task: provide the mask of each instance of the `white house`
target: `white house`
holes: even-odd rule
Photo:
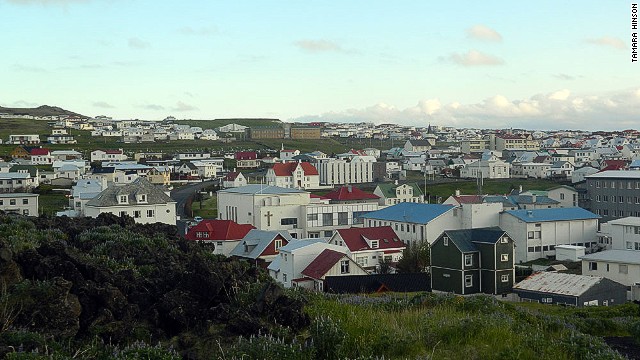
[[[210,129],[206,129],[199,135],[199,139],[204,140],[211,140],[211,141],[220,139],[219,138],[218,135],[214,130]]]
[[[296,282],[297,286],[312,289],[318,291],[323,291],[324,282],[325,276],[368,275],[367,271],[360,266],[346,254],[341,252],[330,249],[326,249],[311,262],[301,273],[303,277]]]
[[[351,161],[335,159],[319,159],[316,165],[319,175],[319,182],[323,185],[341,185],[346,184],[369,183],[373,182],[373,165],[376,161],[374,157],[370,156],[356,156]]]
[[[578,207],[578,193],[576,189],[572,187],[564,185],[560,185],[552,188],[547,191],[548,197],[559,202],[559,207]]]
[[[111,185],[95,197],[88,201],[85,206],[85,214],[89,217],[96,217],[102,213],[111,213],[119,216],[128,215],[134,218],[137,223],[154,223],[158,222],[172,225],[176,225],[176,202],[167,195],[159,188],[152,184],[144,178],[138,178],[132,182],[124,185]]]
[[[311,163],[305,162],[290,162],[286,163],[275,163],[272,168],[268,169],[265,177],[267,185],[289,188],[306,189],[315,189],[320,187],[319,182],[320,177],[318,171]]]
[[[36,144],[40,143],[40,140],[39,135],[35,134],[30,134],[26,135],[20,134],[22,135],[9,135],[9,139],[8,143],[11,144]]]
[[[503,212],[500,216],[500,227],[504,230],[514,239],[516,247],[516,262],[525,262],[549,256],[555,256],[555,246],[560,245],[573,245],[584,246],[588,249],[596,246],[597,242],[596,234],[598,227],[599,216],[584,209],[576,207],[570,208],[559,208],[524,210],[510,210]]]
[[[104,150],[98,149],[91,152],[90,158],[91,162],[114,161],[122,161],[127,159],[127,157],[124,153],[123,149],[110,149]]]
[[[237,172],[234,168],[234,171],[229,173],[224,177],[223,182],[223,187],[225,188],[229,188],[245,186],[248,185],[247,180],[241,172]]]
[[[398,262],[402,257],[402,253],[406,246],[405,244],[394,231],[391,226],[380,226],[378,227],[352,228],[346,229],[338,229],[329,240],[330,244],[343,247],[348,250],[354,260],[359,265],[370,272],[377,272],[382,261],[393,263]]]
[[[0,196],[0,211],[7,213],[24,215],[25,216],[39,216],[38,207],[38,194],[26,193],[2,193]]]
[[[460,170],[460,178],[476,178],[481,177],[484,179],[491,179],[510,178],[510,164],[503,162],[505,161],[497,160],[480,160],[466,165]]]

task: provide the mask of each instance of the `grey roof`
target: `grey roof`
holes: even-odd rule
[[[483,243],[491,243],[495,244],[503,235],[505,231],[498,227],[491,227],[487,228],[482,228],[458,230],[451,230],[445,231],[445,233],[461,252],[464,253],[479,251],[474,243],[478,242]]]
[[[598,261],[618,263],[629,264],[636,264],[640,265],[640,251],[630,250],[608,250],[604,251],[590,254],[580,257],[580,259],[590,261]]]
[[[608,221],[608,224],[623,225],[629,225],[640,226],[640,217],[626,217],[622,218],[616,219]]]
[[[290,194],[299,193],[306,193],[306,191],[290,188],[285,188],[274,186],[258,184],[253,184],[240,187],[232,188],[218,191],[218,193],[230,193],[253,194],[283,194],[292,193]]]
[[[146,194],[147,200],[144,204],[159,204],[176,203],[173,199],[167,195],[159,188],[152,184],[144,178],[138,178],[129,184],[121,185],[111,185],[97,196],[87,202],[87,206],[103,207],[116,206],[120,205],[118,202],[118,197],[122,195],[128,195],[128,205],[133,205],[138,204],[136,197],[136,195]]]
[[[640,171],[615,170],[607,170],[609,171],[604,171],[591,175],[585,177],[591,179],[597,179],[602,178],[609,179],[613,178],[624,179],[640,179]]]
[[[245,236],[230,253],[230,256],[236,256],[254,259],[257,259],[270,243],[279,235],[280,235],[289,242],[293,239],[287,231],[271,231],[252,229]],[[249,252],[244,252],[244,245],[251,247]]]
[[[39,195],[40,194],[26,193],[0,193],[0,198],[13,198],[32,197],[38,197]]]
[[[535,273],[524,280],[513,286],[513,290],[521,290],[555,294],[573,296],[579,296],[589,289],[603,280],[603,277],[550,272]]]

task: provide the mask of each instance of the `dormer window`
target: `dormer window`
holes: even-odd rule
[[[449,238],[446,236],[444,236],[443,239],[443,244],[444,246],[448,246],[449,244]]]
[[[379,246],[379,241],[377,240],[372,240],[371,243],[371,248],[373,249],[377,249]]]
[[[146,203],[147,201],[147,195],[145,194],[139,194],[137,197],[137,202],[140,203]]]
[[[128,196],[126,195],[119,195],[118,199],[118,203],[121,204],[127,204],[128,202]]]

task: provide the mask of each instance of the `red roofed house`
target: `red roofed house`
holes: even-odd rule
[[[368,273],[360,266],[351,259],[348,255],[332,250],[326,249],[315,258],[301,273],[305,278],[305,280],[314,282],[313,283],[312,289],[319,291],[324,291],[323,283],[326,276],[368,275]],[[312,286],[307,286],[301,285],[304,287],[310,287]]]
[[[235,154],[236,166],[239,168],[256,168],[260,166],[260,162],[257,158],[257,153],[254,151],[242,151],[240,152],[236,152]]]
[[[366,202],[373,202],[377,203],[380,197],[374,194],[365,192],[351,185],[348,185],[335,189],[323,196],[329,199],[331,203],[343,203]]]
[[[32,165],[49,165],[53,164],[54,157],[51,154],[49,149],[40,147],[38,148],[34,148],[30,149],[30,160]]]
[[[625,160],[603,160],[601,163],[601,170],[599,171],[620,170],[624,170],[628,169],[629,162]]]
[[[311,163],[305,162],[291,162],[287,163],[277,163],[266,172],[266,184],[268,185],[286,188],[307,189],[319,188],[319,174],[316,168]]]
[[[112,149],[104,150],[98,149],[91,152],[90,160],[92,162],[99,161],[97,162],[108,161],[122,161],[127,159],[127,157],[124,153],[123,149]]]
[[[379,227],[338,229],[329,240],[330,244],[347,247],[358,265],[370,271],[375,272],[382,260],[389,262],[397,262],[402,256],[402,252],[406,246],[390,226],[383,226]]]
[[[186,240],[200,241],[213,244],[215,247],[213,253],[228,256],[231,252],[253,227],[251,224],[238,224],[230,220],[203,220],[196,225],[188,229],[185,238]]]
[[[243,174],[241,172],[235,171],[236,169],[235,168],[233,172],[229,172],[223,179],[223,187],[228,188],[238,187],[245,186],[247,185],[247,181]]]

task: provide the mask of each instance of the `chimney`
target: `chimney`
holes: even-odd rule
[[[347,190],[350,194],[352,191],[352,185],[347,185]]]
[[[461,190],[457,189],[455,191],[455,196],[458,197],[460,196],[460,191]]]
[[[398,185],[398,180],[396,180],[398,179],[394,180],[394,184],[397,185]]]
[[[522,185],[520,185],[519,188],[519,193],[522,193],[523,191]]]
[[[527,216],[531,218],[533,217],[533,212],[530,210],[527,211]]]
[[[537,198],[537,197],[534,193],[532,196],[532,203],[534,203],[535,205]]]

